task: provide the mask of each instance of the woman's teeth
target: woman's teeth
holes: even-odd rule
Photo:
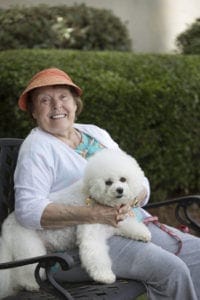
[[[66,116],[66,114],[59,114],[55,115],[53,115],[52,114],[51,119],[56,119],[65,118]]]

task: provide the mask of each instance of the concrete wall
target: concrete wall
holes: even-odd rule
[[[122,0],[47,0],[0,0],[0,8],[7,8],[13,5],[24,5],[28,6],[43,3],[50,5],[56,5],[63,4],[70,5],[84,3],[89,6],[92,6],[98,8],[104,8],[112,10],[123,22],[126,22],[132,41],[132,47],[134,51],[140,53],[140,52],[165,53],[172,53],[176,50],[175,41],[176,36],[181,32],[198,17],[200,17],[200,0]]]

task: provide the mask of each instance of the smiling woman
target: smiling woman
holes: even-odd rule
[[[22,144],[19,154],[14,178],[15,188],[15,215],[19,223],[25,227],[35,230],[56,229],[81,224],[104,224],[118,228],[120,226],[119,222],[125,219],[130,209],[129,205],[124,204],[113,207],[97,204],[93,206],[75,206],[53,202],[50,197],[52,193],[57,192],[71,186],[83,178],[89,158],[105,148],[121,151],[118,145],[105,130],[91,124],[83,124],[75,123],[76,118],[82,110],[82,103],[80,98],[82,91],[71,79],[67,74],[60,70],[53,68],[41,71],[34,76],[19,99],[19,106],[22,110],[29,111],[37,126],[33,128]],[[172,237],[159,227],[150,222],[148,226],[152,236],[152,241],[147,243],[128,239],[118,236],[114,236],[108,240],[109,253],[112,261],[112,270],[116,277],[132,279],[144,282],[150,299],[170,299],[195,300],[200,299],[200,288],[199,284],[200,268],[200,239],[172,228],[169,230],[182,241],[182,248],[178,255],[173,254],[177,251],[178,244],[177,239]],[[133,202],[138,202],[138,210],[141,222],[150,214],[141,207],[149,201],[150,191],[148,179],[144,177],[142,181],[141,188]],[[81,266],[77,247],[74,251],[77,256],[77,265],[79,277],[74,279],[80,281],[84,278],[90,280],[88,273]],[[67,281],[68,275],[66,271],[58,270],[54,275],[57,280]],[[122,198],[122,185],[126,184],[125,176],[120,176],[120,186],[117,191],[118,198]],[[106,187],[112,189],[113,178],[109,176]],[[68,191],[66,195],[66,203],[72,196]],[[0,290],[5,287],[0,279]],[[103,162],[97,170],[103,171]],[[119,164],[116,158],[114,164],[110,161],[111,165]],[[107,275],[100,281],[106,282]],[[119,169],[125,168],[123,163]],[[73,282],[73,277],[69,276]]]
[[[104,148],[118,148],[118,146],[105,131],[92,125],[87,125],[75,124],[76,117],[81,113],[83,107],[81,98],[82,90],[72,80],[68,74],[57,68],[49,68],[39,72],[32,78],[27,87],[21,95],[18,102],[20,109],[27,111],[36,122],[37,127],[33,129],[23,144],[16,171],[15,181],[16,195],[16,214],[20,222],[26,226],[35,228],[60,227],[81,223],[105,223],[116,226],[119,221],[123,219],[128,209],[127,205],[113,209],[106,207],[97,208],[93,209],[89,208],[65,207],[51,203],[48,198],[50,192],[58,190],[70,185],[82,177],[87,157]],[[28,180],[26,184],[20,182],[25,176]],[[34,215],[31,209],[32,205],[37,207]],[[84,151],[79,150],[86,146],[88,150],[86,155]],[[89,137],[89,142],[83,145],[86,137]],[[31,210],[24,210],[24,200],[27,207]],[[28,171],[24,166],[25,161],[27,161]],[[28,217],[29,213],[35,217],[31,219]],[[29,172],[31,176],[27,177],[25,172]],[[144,184],[148,190],[148,181]],[[149,198],[145,195],[142,200]],[[21,189],[21,184],[26,188]],[[105,214],[107,214],[107,218],[105,221]],[[61,217],[65,211],[63,219]],[[28,201],[30,205],[27,206]]]

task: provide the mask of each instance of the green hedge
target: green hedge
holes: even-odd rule
[[[85,108],[78,121],[86,123],[94,123],[108,130],[121,147],[137,158],[150,180],[152,189],[152,200],[160,200],[177,195],[197,193],[200,187],[199,177],[200,119],[200,56],[158,55],[136,55],[132,53],[112,52],[89,52],[58,50],[14,50],[16,51],[0,52],[0,97],[1,101],[0,132],[0,137],[24,137],[31,127],[31,123],[23,112],[19,111],[16,104],[18,97],[26,85],[31,76],[36,72],[44,68],[53,66],[58,67],[68,72],[78,85],[82,87],[84,91],[83,97]]]
[[[64,49],[94,50],[110,50],[127,51],[131,49],[131,43],[127,27],[122,21],[109,10],[90,7],[83,4],[70,6],[63,5],[55,6],[50,6],[44,4],[30,7],[22,6],[12,7],[8,9],[0,9],[0,50],[30,48],[49,49],[49,48]]]

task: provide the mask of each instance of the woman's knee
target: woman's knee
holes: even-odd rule
[[[118,276],[122,276],[128,278],[136,279],[148,282],[149,280],[154,281],[159,281],[168,277],[173,273],[173,274],[177,273],[180,277],[180,273],[186,276],[188,276],[189,271],[186,265],[180,258],[169,252],[151,243],[147,244],[143,244],[143,246],[136,250],[140,251],[132,251],[132,249],[129,249],[130,245],[125,249],[119,255],[113,262],[113,267],[114,271]]]
[[[183,261],[177,256],[162,249],[159,250],[161,251],[156,251],[156,254],[152,253],[148,255],[147,266],[152,269],[149,274],[151,279],[160,280],[169,277],[173,274],[174,277],[179,278],[186,278],[190,277],[190,272],[187,266],[184,261]]]

